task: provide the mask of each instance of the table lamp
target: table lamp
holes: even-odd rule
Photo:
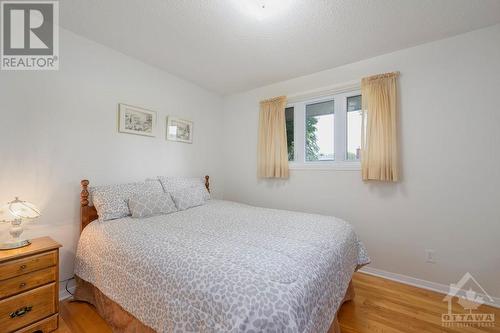
[[[23,229],[22,225],[23,219],[33,219],[40,216],[40,211],[34,204],[21,200],[16,196],[15,199],[0,208],[0,222],[10,222],[11,226],[9,232],[12,237],[8,242],[0,243],[0,250],[14,249],[31,244],[29,240],[23,239],[25,240],[20,239]]]

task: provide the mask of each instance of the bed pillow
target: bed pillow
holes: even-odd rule
[[[177,193],[180,191],[193,188],[198,188],[199,192],[203,194],[203,198],[205,201],[210,199],[210,194],[205,186],[205,179],[196,177],[168,177],[160,176],[158,178],[162,186],[164,191],[170,193],[176,192]]]
[[[172,191],[170,193],[175,204],[178,210],[184,210],[189,208],[198,206],[203,205],[206,203],[205,195],[206,189],[203,190],[199,187],[190,187],[186,188]]]
[[[128,200],[128,204],[131,215],[134,218],[142,218],[154,216],[156,215],[167,214],[177,211],[176,206],[173,201],[170,194],[162,191],[162,193],[157,193],[135,194]]]
[[[125,217],[130,215],[128,204],[128,199],[135,194],[155,193],[159,194],[163,193],[163,189],[159,181],[148,181],[140,183],[132,183],[98,186],[89,187],[93,203],[97,211],[100,220],[103,221]]]

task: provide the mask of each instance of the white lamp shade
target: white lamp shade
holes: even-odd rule
[[[0,222],[8,222],[20,219],[31,219],[36,218],[40,216],[40,212],[38,208],[33,204],[29,202],[20,200],[16,196],[15,200],[8,203],[0,208]]]
[[[10,222],[13,220],[18,219],[17,217],[10,212],[9,207],[8,205],[3,205],[5,206],[0,207],[0,222]]]

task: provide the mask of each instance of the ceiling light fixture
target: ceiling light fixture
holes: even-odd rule
[[[260,21],[273,17],[277,17],[283,15],[288,11],[295,0],[232,0],[233,4],[239,11],[245,15]]]

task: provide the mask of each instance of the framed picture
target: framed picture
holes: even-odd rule
[[[167,140],[182,142],[189,143],[193,143],[193,122],[186,120],[181,119],[174,117],[167,117]]]
[[[119,132],[133,134],[155,137],[156,136],[157,118],[157,112],[133,106],[119,103]]]

